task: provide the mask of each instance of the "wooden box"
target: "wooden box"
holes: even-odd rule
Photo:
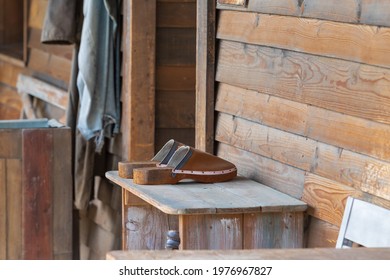
[[[5,128],[4,122],[0,122],[0,259],[72,259],[72,191],[71,158],[71,132],[69,128],[50,128],[44,123],[27,121],[29,122],[10,122],[10,128]]]

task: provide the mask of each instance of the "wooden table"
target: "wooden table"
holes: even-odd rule
[[[202,184],[191,181],[180,183],[176,185],[135,185],[132,180],[119,177],[117,171],[108,171],[105,176],[123,189],[123,250],[157,250],[165,248],[167,230],[179,230],[181,240],[180,249],[191,250],[202,250],[211,249],[215,250],[236,249],[276,248],[303,248],[303,215],[308,205],[301,201],[261,184],[243,177],[239,177],[228,182],[211,184]]]

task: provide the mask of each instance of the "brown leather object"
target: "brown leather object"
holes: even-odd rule
[[[168,163],[170,159],[179,146],[180,147],[185,145],[181,143],[172,139],[170,139],[160,150],[151,160],[145,161],[122,161],[118,163],[118,175],[123,178],[129,179],[133,179],[133,170],[136,168],[153,167],[160,166],[164,166]]]
[[[133,182],[136,184],[145,185],[168,184],[175,184],[184,179],[191,179],[198,182],[209,183],[221,182],[230,180],[237,176],[237,169],[234,164],[221,158],[208,153],[203,152],[188,146],[181,146],[171,158],[166,167],[161,167],[139,168],[133,170]]]

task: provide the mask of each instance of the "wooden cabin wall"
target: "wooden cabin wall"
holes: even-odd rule
[[[246,7],[237,7],[230,5],[217,4],[216,97],[215,111],[217,115],[215,137],[218,144],[218,154],[236,164],[241,174],[298,198],[308,203],[307,247],[335,247],[347,196],[351,195],[385,207],[390,208],[390,55],[390,40],[389,1],[373,0],[324,1],[320,0],[249,0]]]
[[[175,139],[185,144],[193,146],[195,142],[195,83],[196,51],[196,0],[157,0],[156,37],[156,106],[155,118],[156,122],[155,127],[155,150],[157,151],[170,139]]]

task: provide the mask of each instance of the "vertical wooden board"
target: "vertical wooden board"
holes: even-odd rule
[[[0,260],[5,260],[7,257],[7,217],[6,212],[7,214],[7,198],[6,193],[7,189],[6,172],[6,160],[4,159],[0,159]]]
[[[71,155],[71,130],[68,128],[63,128],[59,129],[52,129],[53,139],[53,146],[52,150],[53,156],[53,172],[51,175],[53,184],[52,187],[52,194],[53,204],[52,208],[53,238],[53,253],[55,258],[59,257],[72,256],[72,234],[73,222],[72,218],[73,204],[73,184],[71,168],[72,168]]]
[[[28,22],[28,26],[33,28],[42,29],[45,15],[46,7],[47,9],[48,1],[46,0],[30,0]]]
[[[151,0],[139,1],[131,0],[123,2],[123,51],[122,76],[127,78],[123,81],[122,88],[122,148],[124,160],[145,160],[152,157],[154,153],[155,125],[155,90],[156,84],[155,80],[156,72],[155,68],[156,36],[156,0]]]
[[[171,229],[176,229],[177,223],[174,218],[149,205],[144,206],[135,206],[125,207],[125,229],[126,229],[124,242],[126,250],[161,250],[165,248],[166,236],[167,231]]]
[[[53,138],[51,129],[25,129],[22,133],[23,141],[23,149],[22,153],[23,157],[23,164],[22,168],[23,172],[23,231],[25,232],[23,239],[24,259],[53,259],[53,234],[52,229],[53,223],[52,219],[53,211],[52,199],[53,193],[52,185],[53,173],[53,160],[52,156],[53,146]]]
[[[7,218],[8,222],[7,231],[8,240],[7,259],[19,260],[22,259],[23,254],[22,241],[23,234],[22,229],[22,163],[20,159],[7,159],[7,193],[6,197],[7,201]]]
[[[181,244],[181,249],[188,250],[200,250],[204,249],[213,250],[221,250],[242,249],[243,232],[242,221],[243,216],[238,214],[222,214],[220,215],[182,215],[179,217]]]
[[[171,2],[157,1],[157,27],[167,27],[190,28],[196,28],[196,1],[184,1],[186,2],[181,1]]]
[[[253,213],[244,215],[244,230],[245,234],[244,239],[244,249],[273,248],[303,248],[303,212],[296,212],[292,213],[284,212],[278,213]]]
[[[196,60],[196,90],[195,143],[195,147],[199,149],[210,153],[214,153],[214,102],[215,72],[215,62],[216,18],[216,1],[214,0],[197,1],[197,46],[196,50],[197,55]]]
[[[311,217],[309,227],[307,234],[307,248],[335,248],[337,239],[338,237],[339,227],[328,223],[317,218]]]

